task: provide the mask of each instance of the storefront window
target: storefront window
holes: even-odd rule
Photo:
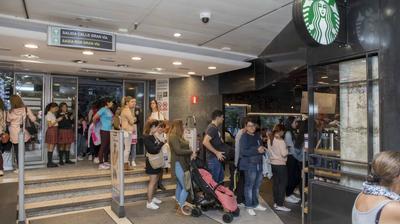
[[[376,56],[371,58],[347,61],[313,68],[313,77],[314,81],[311,85],[314,97],[314,99],[310,106],[312,108],[311,115],[314,121],[313,144],[315,146],[310,156],[310,166],[313,170],[314,179],[330,182],[334,182],[346,186],[360,189],[364,180],[368,173],[368,163],[372,159],[370,155],[379,152],[379,96],[378,73],[378,61]]]

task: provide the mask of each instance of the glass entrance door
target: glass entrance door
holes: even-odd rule
[[[139,122],[137,126],[138,135],[137,154],[138,155],[144,155],[144,150],[143,143],[141,138],[145,121],[145,109],[146,105],[145,96],[145,82],[133,81],[125,81],[124,84],[124,95],[126,96],[130,96],[136,98],[137,103],[136,108],[140,111],[138,116],[137,114],[137,117]]]
[[[36,122],[38,123],[38,134],[34,135],[25,145],[25,161],[29,164],[44,164],[44,154],[43,149],[44,139],[43,128],[44,126],[43,121],[44,99],[44,93],[43,89],[44,83],[44,74],[20,73],[15,73],[15,78],[14,93],[20,95],[24,102],[25,106],[31,109],[33,113],[37,118]]]
[[[78,81],[76,77],[56,76],[52,76],[51,81],[51,91],[52,97],[51,102],[54,102],[58,104],[66,103],[68,107],[68,112],[73,114],[74,120],[74,126],[75,140],[73,144],[71,144],[70,149],[71,158],[76,158],[77,154],[77,125],[77,105]],[[58,157],[58,149],[54,156],[55,161]]]

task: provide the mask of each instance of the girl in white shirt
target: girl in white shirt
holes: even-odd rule
[[[54,167],[58,167],[57,165],[53,163],[53,153],[56,143],[57,145],[58,139],[58,124],[59,120],[57,120],[55,114],[58,110],[58,105],[55,103],[51,103],[46,106],[45,115],[45,117],[47,124],[45,143],[47,144],[48,156],[48,160],[47,167],[49,168]]]

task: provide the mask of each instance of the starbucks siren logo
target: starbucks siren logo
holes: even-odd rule
[[[330,43],[334,42],[339,32],[340,20],[338,9],[335,0],[304,0],[302,4],[303,18],[308,32],[314,40],[320,44],[325,45],[332,44]]]

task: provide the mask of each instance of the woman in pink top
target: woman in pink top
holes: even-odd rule
[[[277,124],[274,128],[272,132],[269,137],[268,144],[268,149],[270,154],[270,158],[273,175],[273,189],[274,207],[276,210],[288,212],[292,210],[284,206],[285,195],[287,184],[287,170],[286,163],[287,159],[288,151],[286,144],[283,138],[285,127],[281,124]]]
[[[9,122],[10,141],[13,143],[14,151],[16,153],[17,163],[18,161],[18,135],[20,131],[21,127],[24,123],[27,115],[31,121],[34,122],[36,121],[36,117],[35,117],[30,109],[26,107],[25,106],[20,96],[16,95],[12,95],[10,98],[11,109],[7,114],[7,122]],[[31,138],[30,134],[26,131],[24,132],[25,136],[25,142],[28,142]]]

